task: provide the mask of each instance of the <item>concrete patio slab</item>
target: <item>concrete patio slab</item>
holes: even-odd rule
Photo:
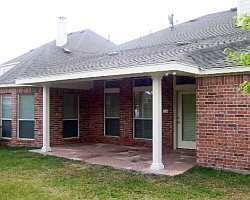
[[[163,154],[163,163],[165,167],[163,170],[155,171],[150,170],[150,166],[152,162],[152,154],[151,150],[143,147],[132,147],[120,145],[107,144],[99,143],[94,144],[92,143],[85,143],[78,145],[72,145],[56,147],[52,147],[52,152],[43,152],[40,150],[30,150],[33,152],[40,153],[40,154],[56,156],[76,160],[83,161],[88,163],[109,166],[120,169],[134,170],[143,173],[147,173],[167,175],[173,176],[178,175],[183,173],[194,166],[196,162],[195,150],[180,150],[168,151]]]

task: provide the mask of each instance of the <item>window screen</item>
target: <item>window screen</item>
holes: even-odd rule
[[[32,94],[20,94],[19,97],[19,138],[32,139],[34,139],[34,95]]]
[[[7,94],[6,95],[2,95],[2,118],[9,119],[11,119],[12,107],[12,100],[11,95]]]
[[[78,96],[76,95],[64,95],[63,98],[63,118],[66,119],[78,119]]]
[[[34,138],[34,121],[21,121],[20,119],[19,124],[19,138],[23,138],[32,139]]]
[[[63,137],[65,138],[78,137],[78,120],[63,120]]]
[[[78,137],[78,95],[68,94],[67,95],[63,95],[63,137],[65,138]]]
[[[11,127],[12,121],[12,99],[10,94],[6,94],[2,95],[2,107],[1,105],[2,111],[1,123],[2,125],[2,137],[12,138],[11,137],[11,131],[12,125]]]
[[[119,121],[120,113],[120,94],[118,93],[106,93],[105,96],[105,135],[114,136],[119,136],[120,134],[120,119]]]
[[[152,137],[152,91],[146,91],[142,92],[135,92],[134,95],[134,125],[135,137],[138,138],[144,138],[151,139]]]
[[[120,128],[120,126],[119,119],[114,119],[106,118],[105,121],[105,134],[111,136],[119,136]]]
[[[12,128],[11,130],[12,124],[11,126],[12,122],[11,120],[2,120],[2,137],[3,137],[11,138],[11,134]]]

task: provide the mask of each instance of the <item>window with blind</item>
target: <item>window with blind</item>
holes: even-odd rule
[[[34,95],[32,94],[20,94],[19,97],[19,109],[18,124],[19,124],[18,128],[19,134],[19,138],[26,139],[34,139]]]
[[[120,134],[120,94],[118,93],[105,93],[105,135],[110,136],[119,136]]]
[[[78,137],[78,95],[70,94],[65,94],[67,95],[63,95],[63,137],[66,138]]]
[[[152,79],[148,77],[143,77],[145,78],[138,78],[134,80],[134,138],[152,139]]]
[[[142,92],[135,92],[134,95],[134,124],[135,138],[141,138],[152,139],[152,91],[146,91]]]
[[[12,126],[12,99],[11,94],[3,94],[5,95],[1,95],[1,119],[2,133],[2,137],[7,138],[11,138]]]

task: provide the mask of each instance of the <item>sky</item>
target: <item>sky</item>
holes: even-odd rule
[[[206,1],[200,0],[108,0],[0,0],[0,64],[8,61],[42,45],[55,39],[56,37],[56,25],[58,17],[67,17],[67,29],[69,33],[86,29],[89,29],[106,38],[110,36],[110,40],[116,44],[120,44],[150,33],[169,27],[168,15],[174,14],[174,23],[181,23],[211,13],[228,10],[237,6],[237,0],[208,0]]]

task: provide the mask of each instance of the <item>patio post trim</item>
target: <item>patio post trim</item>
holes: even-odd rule
[[[159,170],[164,169],[164,166],[162,160],[162,80],[163,74],[159,73],[157,73],[151,75],[153,84],[153,132],[153,161],[150,167],[151,170]]]
[[[43,146],[41,150],[42,152],[46,152],[51,151],[50,144],[50,87],[46,86],[43,86]]]

